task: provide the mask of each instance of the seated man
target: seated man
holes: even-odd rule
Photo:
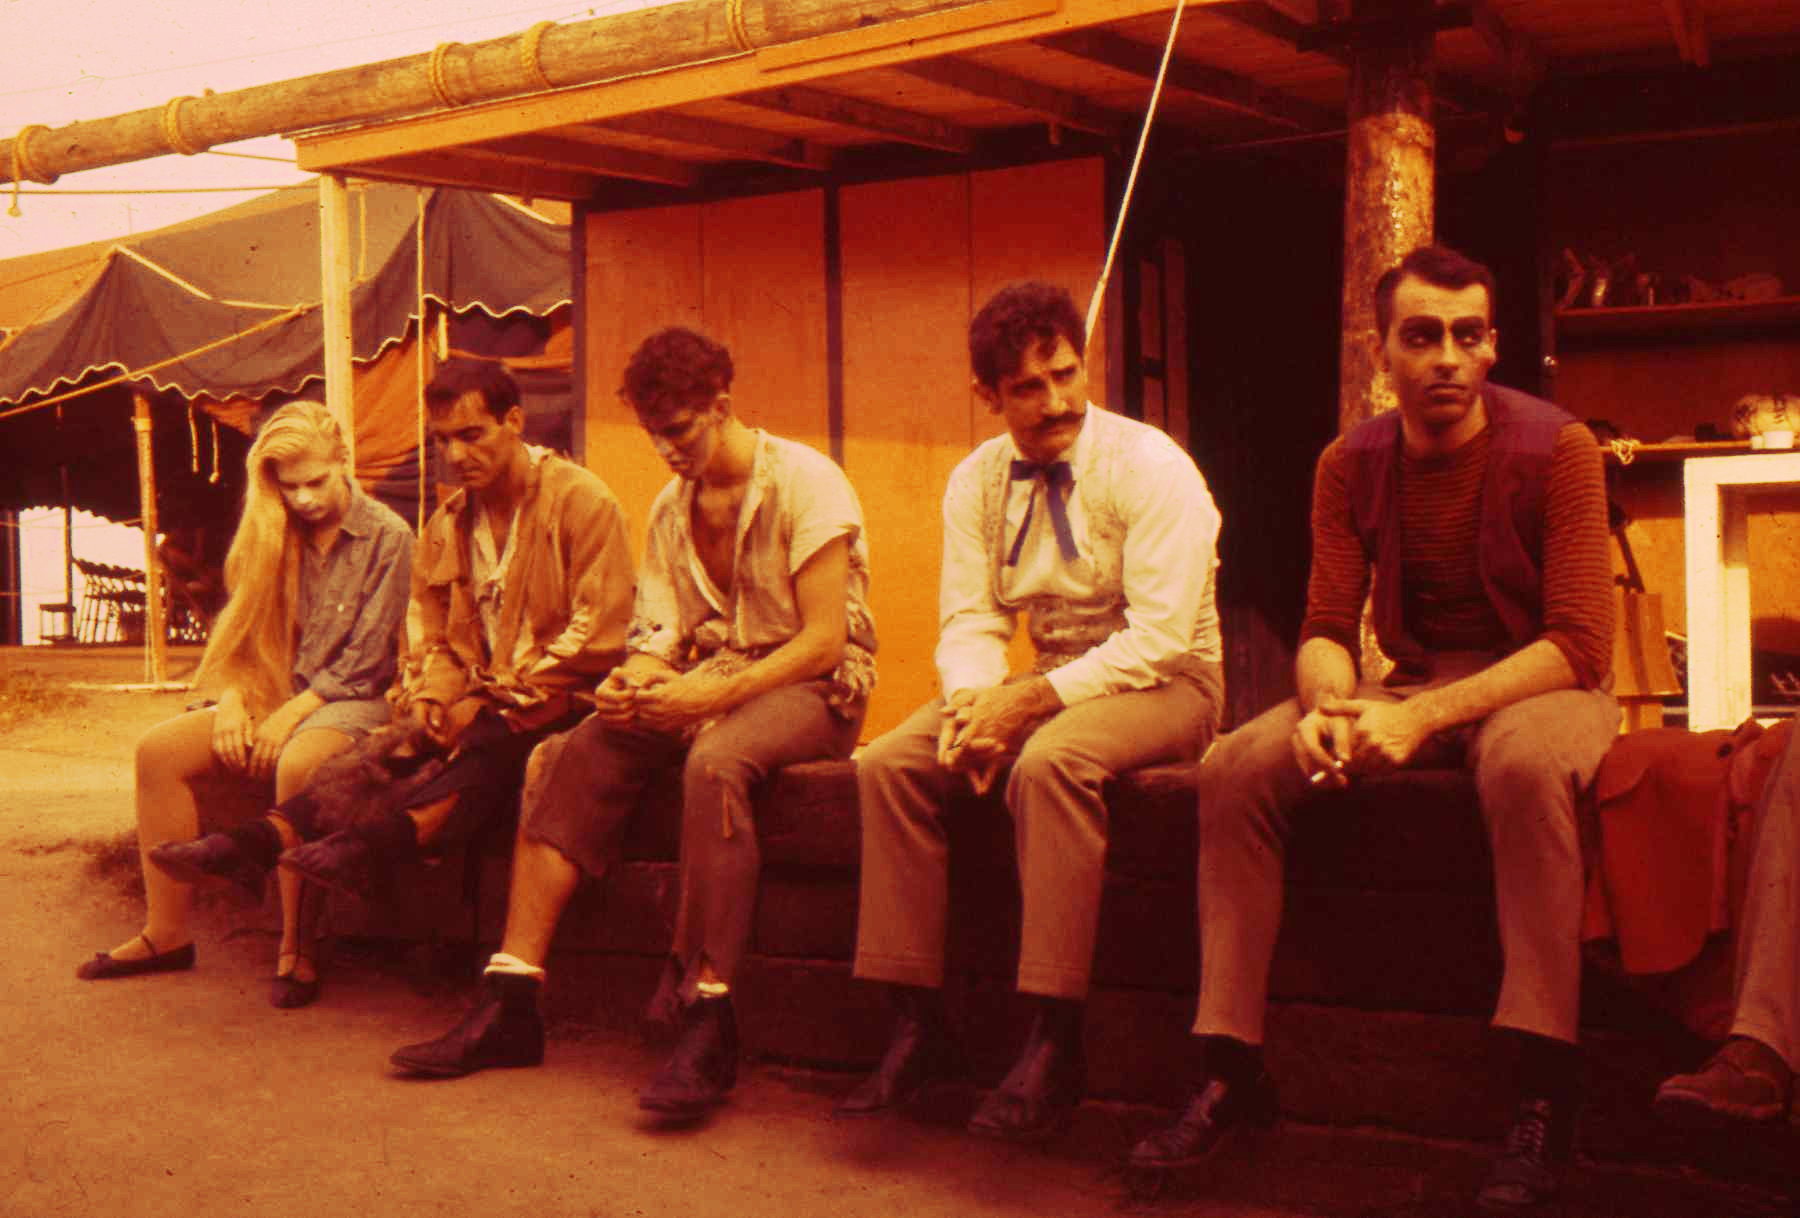
[[[1221,647],[1214,593],[1219,514],[1192,459],[1162,432],[1087,402],[1085,323],[1066,290],[1028,281],[1001,290],[976,315],[968,333],[976,394],[1006,421],[1007,432],[983,443],[955,469],[946,490],[937,665],[943,694],[868,747],[857,766],[864,846],[855,975],[889,984],[899,1013],[893,1041],[878,1069],[837,1107],[840,1115],[871,1114],[899,1105],[954,1069],[958,1054],[941,1008],[946,910],[945,806],[955,784],[971,781],[982,791],[1011,757],[1004,801],[1014,820],[1023,903],[1017,987],[1033,997],[1034,1018],[1019,1062],[973,1116],[973,1132],[1015,1140],[1048,1136],[1068,1118],[1085,1090],[1082,1019],[1092,960],[1108,842],[1103,784],[1123,770],[1198,757],[1217,725],[1222,692]],[[1024,613],[1038,657],[1032,674],[1009,681],[1005,651]]]
[[[1285,849],[1304,795],[1405,766],[1459,764],[1472,770],[1494,860],[1504,978],[1494,1019],[1517,1053],[1518,1108],[1506,1148],[1477,1199],[1486,1207],[1533,1205],[1553,1193],[1573,1138],[1583,876],[1574,805],[1615,737],[1620,713],[1607,685],[1614,615],[1602,468],[1591,432],[1547,402],[1487,383],[1496,355],[1492,274],[1453,250],[1421,247],[1380,278],[1375,291],[1378,365],[1390,375],[1399,404],[1334,439],[1318,460],[1312,510],[1312,568],[1293,698],[1222,738],[1202,763],[1198,780],[1200,993],[1194,1026],[1202,1063],[1180,1120],[1134,1147],[1132,1164],[1155,1169],[1196,1163],[1233,1129],[1274,1119],[1277,1100],[1261,1054],[1269,970],[1282,910]],[[1372,568],[1376,636],[1396,667],[1383,683],[1358,678],[1359,631]]]
[[[608,487],[586,469],[523,440],[524,417],[515,382],[498,364],[460,359],[443,365],[425,392],[430,430],[462,486],[428,520],[413,564],[409,661],[391,697],[398,713],[413,717],[450,757],[440,774],[408,791],[405,808],[381,812],[345,829],[281,852],[277,829],[288,824],[304,838],[311,838],[311,800],[291,799],[266,818],[221,834],[161,848],[155,861],[175,871],[241,878],[276,864],[331,887],[363,894],[393,863],[417,857],[423,843],[441,849],[510,812],[530,749],[547,734],[572,726],[587,708],[578,698],[622,658],[634,581],[623,513]]]
[[[1780,1121],[1789,1110],[1795,1062],[1800,1061],[1800,881],[1795,863],[1800,862],[1800,731],[1793,731],[1780,759],[1764,784],[1756,807],[1754,840],[1737,928],[1735,1006],[1728,1040],[1698,1072],[1669,1078],[1658,1090],[1655,1110],[1670,1120],[1695,1125]]]
[[[736,1022],[729,991],[749,946],[760,862],[750,791],[785,764],[848,756],[856,742],[873,678],[874,633],[867,605],[868,562],[860,508],[843,471],[812,448],[749,428],[732,413],[730,353],[699,333],[672,327],[647,338],[630,358],[620,390],[675,476],[654,502],[626,660],[596,692],[596,711],[564,739],[535,756],[516,844],[507,920],[501,948],[486,968],[482,999],[442,1039],[398,1049],[395,1065],[426,1075],[456,1076],[487,1067],[537,1065],[542,1060],[543,1032],[537,1002],[553,932],[582,875],[601,877],[641,791],[658,772],[679,768],[683,783],[680,892],[672,958],[682,973],[679,1043],[668,1065],[640,1096],[642,1107],[674,1119],[696,1118],[723,1100],[736,1079]]]

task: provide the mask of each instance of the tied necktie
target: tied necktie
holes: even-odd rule
[[[1061,555],[1065,561],[1074,561],[1079,555],[1072,533],[1065,500],[1059,489],[1073,485],[1072,469],[1067,461],[1040,463],[1017,459],[1011,462],[1011,480],[1034,480],[1041,473],[1044,477],[1051,521]],[[1037,491],[1034,481],[1025,516],[1011,547],[1007,561],[1009,567],[1017,564],[1025,537],[1031,527]]]

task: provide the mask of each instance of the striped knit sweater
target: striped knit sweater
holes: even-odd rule
[[[1483,591],[1478,566],[1480,495],[1492,436],[1486,430],[1450,455],[1403,459],[1400,472],[1401,555],[1405,625],[1420,644],[1433,651],[1507,651],[1507,633]],[[1592,435],[1581,423],[1569,423],[1557,434],[1545,507],[1543,574],[1544,636],[1563,652],[1583,689],[1598,687],[1610,672],[1614,609],[1603,469]],[[1360,617],[1372,571],[1353,528],[1347,489],[1348,464],[1341,438],[1328,445],[1317,464],[1312,515],[1313,554],[1302,640],[1325,636],[1358,655]]]

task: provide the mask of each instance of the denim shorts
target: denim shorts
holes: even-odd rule
[[[305,718],[295,730],[295,734],[314,729],[327,729],[339,732],[353,739],[359,739],[374,730],[385,725],[390,720],[390,707],[385,698],[350,699],[327,702]]]

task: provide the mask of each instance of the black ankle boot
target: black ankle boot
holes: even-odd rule
[[[392,1065],[407,1072],[436,1077],[458,1077],[484,1068],[537,1066],[543,1061],[544,1031],[537,1000],[542,984],[534,977],[490,972],[483,977],[483,994],[454,1028],[436,1040],[402,1047],[391,1055]]]
[[[1022,1055],[998,1088],[985,1099],[969,1122],[970,1132],[1013,1141],[1039,1141],[1055,1136],[1069,1122],[1085,1091],[1085,1061],[1082,1036],[1083,1004],[1079,1001],[1038,997],[1033,1021]]]
[[[837,1105],[833,1115],[848,1117],[869,1115],[908,1105],[932,1085],[957,1077],[964,1072],[963,1055],[950,1030],[938,989],[896,985],[889,987],[897,1013],[892,1039],[877,1069]]]
[[[639,1106],[673,1120],[694,1120],[723,1101],[735,1083],[739,1048],[735,1014],[729,995],[698,998],[682,1010],[680,1037],[670,1061],[639,1096]]]

